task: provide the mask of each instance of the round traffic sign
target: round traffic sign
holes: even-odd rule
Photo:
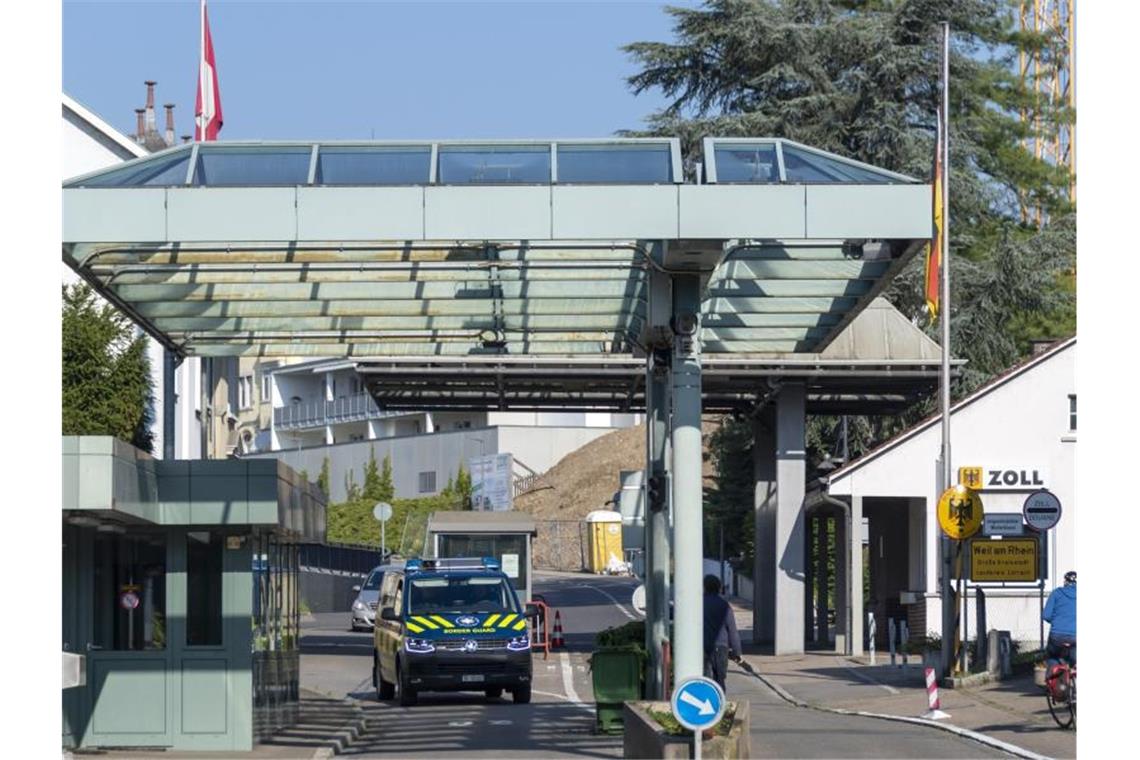
[[[704,677],[695,677],[684,680],[674,691],[671,702],[673,715],[682,726],[694,731],[700,731],[715,725],[722,719],[725,709],[725,696],[719,685],[711,679]]]
[[[1049,491],[1044,489],[1031,493],[1027,498],[1023,507],[1023,515],[1027,524],[1033,529],[1039,531],[1046,531],[1058,524],[1062,510],[1060,500]]]
[[[941,528],[950,538],[960,540],[974,535],[981,527],[983,520],[983,506],[980,496],[974,491],[962,485],[958,484],[944,491],[938,502],[937,515]]]
[[[126,591],[120,594],[119,601],[121,607],[126,610],[132,610],[138,608],[140,601],[139,596],[133,591]]]
[[[646,598],[646,589],[645,584],[641,584],[634,589],[631,602],[633,608],[640,614],[645,615],[647,605]]]
[[[386,502],[378,502],[374,507],[372,515],[378,522],[385,522],[392,517],[392,506]]]

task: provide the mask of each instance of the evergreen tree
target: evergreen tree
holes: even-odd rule
[[[363,493],[363,497],[367,500],[373,502],[378,502],[384,500],[382,493],[381,480],[379,469],[375,455],[374,447],[370,447],[370,455],[369,460],[365,467]]]
[[[326,501],[329,497],[330,491],[330,461],[329,457],[324,457],[319,475],[318,476],[317,485],[325,495]]]
[[[648,130],[625,134],[680,135],[687,158],[698,160],[705,135],[784,137],[922,179],[931,175],[937,109],[940,102],[941,21],[949,21],[952,32],[950,76],[952,331],[951,354],[968,362],[953,392],[958,398],[1028,354],[1031,338],[1061,338],[1075,333],[1075,219],[1067,194],[1068,172],[1035,157],[1023,146],[1037,122],[1044,133],[1076,118],[1069,108],[1036,98],[1015,73],[1016,55],[1050,43],[1046,36],[1015,31],[1012,0],[709,0],[701,8],[668,8],[674,20],[675,42],[637,42],[624,47],[641,67],[628,81],[635,93],[657,88],[672,101],[648,119]],[[925,314],[921,293],[922,261],[917,255],[884,293],[903,312],[938,340],[938,331]],[[933,399],[898,417],[848,420],[848,444],[853,456],[932,410]],[[808,436],[814,458],[834,454],[839,418],[810,418]],[[1021,224],[1019,205],[1024,202],[1044,208],[1049,223],[1039,230]]]
[[[154,403],[146,336],[134,328],[130,321],[111,305],[101,301],[87,284],[79,283],[62,289],[62,434],[67,435],[111,435],[153,454]]]
[[[393,469],[390,455],[386,455],[383,462],[379,485],[380,500],[389,502],[394,499],[394,492]]]
[[[461,505],[463,509],[471,509],[472,503],[473,486],[470,474],[465,468],[461,462],[455,480],[455,493],[459,497]]]

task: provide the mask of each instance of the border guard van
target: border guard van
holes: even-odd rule
[[[379,700],[398,698],[400,705],[415,705],[420,691],[483,691],[488,698],[498,698],[509,690],[516,704],[527,704],[531,698],[532,662],[528,618],[538,615],[534,605],[521,606],[509,580],[495,558],[466,559],[409,559],[404,568],[388,570],[382,582],[374,633],[373,681]]]

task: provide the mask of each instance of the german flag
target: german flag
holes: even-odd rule
[[[944,227],[942,145],[943,136],[942,117],[939,112],[936,134],[932,184],[933,196],[932,210],[933,222],[932,237],[926,248],[924,285],[926,305],[933,320],[938,318],[940,304],[940,271],[942,260],[942,239]]]

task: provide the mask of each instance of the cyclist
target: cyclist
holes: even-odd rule
[[[1042,613],[1043,621],[1050,623],[1050,631],[1047,646],[1047,657],[1059,660],[1063,652],[1063,644],[1069,646],[1068,661],[1075,667],[1077,650],[1076,641],[1076,619],[1077,613],[1076,590],[1076,571],[1068,571],[1064,577],[1064,585],[1054,590],[1051,594]]]

